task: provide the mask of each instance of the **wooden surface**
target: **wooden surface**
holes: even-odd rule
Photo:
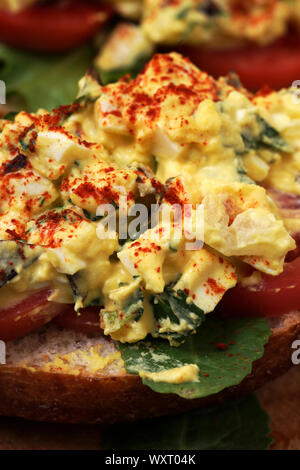
[[[0,417],[0,450],[54,450],[58,449],[75,450],[94,450],[101,449],[101,438],[104,428],[96,425],[87,426],[77,425],[63,425],[31,422],[14,418]],[[272,449],[279,449],[300,450],[300,366],[293,368],[284,376],[264,386],[258,393],[261,402],[271,417],[272,436],[275,440]]]

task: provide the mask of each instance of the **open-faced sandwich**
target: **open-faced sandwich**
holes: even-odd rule
[[[50,421],[87,422],[128,420],[180,411],[230,398],[253,390],[291,366],[291,344],[300,332],[300,259],[298,255],[300,172],[300,108],[291,89],[254,95],[244,89],[234,76],[214,79],[177,53],[155,55],[138,77],[102,86],[89,73],[80,81],[78,99],[70,106],[63,106],[50,113],[41,109],[36,113],[21,112],[0,122],[0,198],[0,339],[6,343],[6,364],[0,367],[0,413]]]

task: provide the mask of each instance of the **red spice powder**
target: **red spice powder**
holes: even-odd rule
[[[143,116],[147,127],[152,128],[159,118],[163,108],[163,104],[168,97],[175,96],[178,98],[178,104],[183,105],[188,102],[193,104],[195,110],[200,102],[207,98],[219,101],[217,82],[205,73],[201,72],[192,66],[189,59],[182,58],[178,61],[174,58],[167,54],[156,54],[148,64],[140,75],[131,81],[122,80],[115,86],[108,85],[102,88],[103,92],[109,96],[117,109],[120,110],[124,109],[123,114],[132,126]],[[159,84],[158,88],[153,92],[147,92],[147,81]],[[184,76],[187,82],[177,85],[172,80],[172,76],[177,77]],[[103,113],[104,118],[108,114],[114,114],[121,118],[118,111],[114,111],[107,113]]]
[[[71,223],[74,231],[75,232],[79,225],[83,220],[81,216],[70,209],[66,209],[59,212],[54,211],[54,210],[40,216],[36,220],[36,225],[39,229],[39,233],[42,245],[47,246],[53,248],[57,247],[61,245],[61,239],[54,239],[55,235],[60,231],[64,231],[63,225],[67,219]]]
[[[225,289],[222,285],[218,284],[216,280],[212,278],[208,278],[207,281],[207,283],[214,294],[223,294],[225,291]]]
[[[256,92],[252,98],[252,100],[253,100],[258,97],[263,97],[267,96],[275,91],[267,85],[266,85],[261,88],[261,89]]]

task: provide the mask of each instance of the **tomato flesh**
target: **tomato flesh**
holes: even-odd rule
[[[68,305],[64,312],[56,317],[53,321],[57,326],[68,329],[85,333],[104,333],[100,326],[100,322],[99,315],[100,307],[88,307],[80,310],[80,316],[74,310],[74,305]]]
[[[85,42],[94,35],[97,31],[111,16],[112,9],[97,2],[91,1],[87,2],[80,0],[70,0],[51,3],[41,4],[35,5],[19,13],[15,13],[5,10],[1,10],[0,17],[0,41],[13,46],[34,51],[45,52],[56,52],[69,50]]]
[[[176,50],[189,57],[200,68],[211,74],[217,78],[227,74],[232,71],[236,72],[240,78],[243,85],[251,90],[258,90],[266,84],[275,89],[291,86],[292,82],[300,77],[300,39],[299,34],[292,32],[291,33],[267,46],[252,45],[229,49],[221,50],[216,50],[195,46],[181,46]]]
[[[25,335],[30,332],[39,328],[53,319],[57,315],[61,313],[65,308],[66,305],[48,301],[51,290],[47,288],[35,292],[20,302],[9,307],[0,309],[0,340],[7,341],[16,339]]]
[[[261,283],[247,287],[238,285],[234,288],[227,291],[217,308],[216,313],[223,317],[227,317],[236,316],[240,317],[263,316],[267,317],[281,315],[291,311],[300,309],[300,257],[298,257],[291,262],[285,263],[283,273],[275,277],[263,274]]]

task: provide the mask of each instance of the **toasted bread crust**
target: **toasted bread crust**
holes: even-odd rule
[[[4,415],[21,417],[33,420],[53,422],[84,423],[112,423],[120,421],[131,421],[144,418],[175,413],[222,402],[251,392],[262,386],[265,382],[280,375],[292,366],[291,357],[292,353],[291,342],[300,335],[300,312],[294,312],[271,321],[272,334],[265,348],[265,355],[254,363],[252,373],[243,380],[238,386],[230,387],[219,393],[205,398],[189,400],[183,399],[175,395],[154,393],[150,388],[143,385],[139,377],[134,375],[105,376],[95,377],[78,376],[67,374],[47,372],[9,365],[0,367],[0,414]]]

